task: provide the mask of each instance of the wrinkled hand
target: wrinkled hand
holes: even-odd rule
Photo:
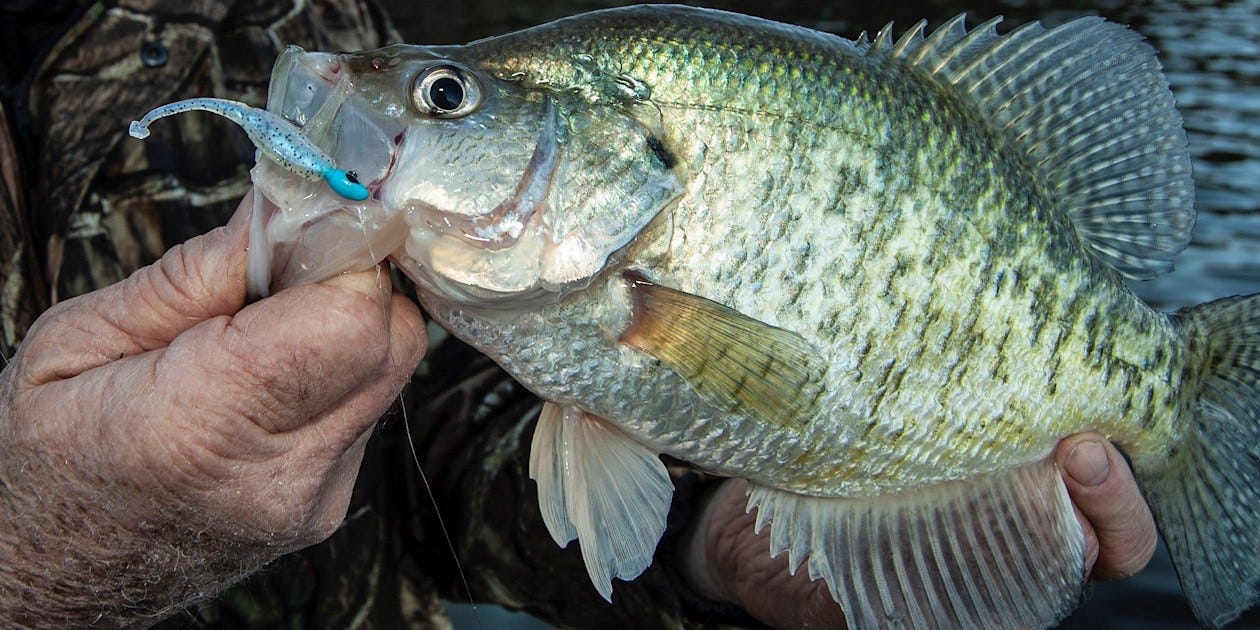
[[[786,555],[770,558],[768,531],[756,536],[753,531],[755,513],[746,515],[746,481],[732,480],[724,482],[710,497],[692,527],[685,553],[685,572],[698,592],[713,599],[730,601],[745,607],[753,616],[774,627],[844,627],[844,616],[822,580],[811,582],[803,568],[795,576],[789,575]],[[1054,454],[1086,536],[1086,569],[1093,579],[1118,579],[1130,576],[1143,569],[1153,555],[1157,538],[1154,520],[1124,459],[1110,443],[1095,433],[1073,435],[1060,443]]]
[[[38,320],[0,379],[0,619],[44,625],[108,624],[155,615],[212,593],[277,556],[328,537],[343,519],[371,428],[399,393],[423,354],[426,338],[423,320],[414,304],[392,291],[389,275],[378,269],[288,290],[247,306],[244,268],[251,197],[247,196],[228,226],[183,244],[121,283],[55,306]]]

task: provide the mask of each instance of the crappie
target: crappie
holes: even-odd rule
[[[1223,625],[1260,599],[1260,382],[1260,299],[1227,299],[1166,317],[1143,304],[1121,282],[1164,272],[1188,241],[1195,216],[1185,134],[1153,52],[1133,31],[1091,17],[1048,30],[1033,24],[999,37],[994,20],[967,31],[960,16],[926,35],[924,27],[854,40],[717,11],[653,5],[592,13],[463,46],[399,46],[353,54],[285,52],[273,74],[264,139],[301,135],[315,145],[319,161],[272,146],[253,173],[261,201],[251,239],[251,285],[260,293],[391,260],[416,283],[425,309],[445,328],[491,356],[546,401],[530,454],[544,520],[559,545],[578,538],[593,584],[610,599],[613,578],[633,579],[650,563],[673,489],[658,454],[667,454],[719,474],[749,478],[760,527],[769,523],[772,549],[826,582],[853,627],[1047,626],[1064,616],[1079,598],[1084,568],[1081,530],[1049,454],[1061,437],[1084,430],[1101,431],[1129,453],[1198,617]],[[319,179],[334,171],[370,192],[366,200],[347,199]]]

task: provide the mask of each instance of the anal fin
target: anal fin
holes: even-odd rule
[[[664,531],[674,487],[663,464],[656,453],[597,416],[549,402],[544,407],[535,430],[530,457],[530,477],[538,483],[539,501],[544,521],[553,538],[562,548],[575,538],[579,540],[584,561],[593,585],[606,600],[611,601],[613,578],[629,580],[641,574],[651,563],[657,544]]]
[[[825,578],[831,593],[844,609],[849,628],[1048,627],[1070,612],[1080,596],[1084,574],[1084,536],[1054,462],[1047,460],[968,482],[952,482],[895,495],[859,499],[810,497],[755,485],[750,492],[749,509],[758,508],[757,529],[770,523],[771,554],[787,551],[794,572],[806,560],[811,579]]]

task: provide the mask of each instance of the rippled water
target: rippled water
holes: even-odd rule
[[[1189,2],[1154,0],[1149,2],[1095,1],[1057,2],[1021,1],[862,3],[768,0],[760,2],[709,2],[689,3],[744,12],[853,36],[863,29],[875,30],[890,19],[906,26],[923,17],[937,23],[964,10],[975,20],[1006,14],[1008,27],[1038,18],[1050,26],[1083,14],[1100,14],[1138,29],[1158,49],[1187,128],[1194,162],[1199,218],[1191,246],[1176,260],[1177,270],[1155,280],[1133,284],[1136,291],[1159,309],[1171,309],[1231,295],[1260,292],[1260,0]],[[412,0],[385,0],[402,34],[412,43],[460,43],[584,11],[629,3],[555,0],[528,3],[478,0],[455,3],[419,3]],[[1166,556],[1161,553],[1147,570],[1135,579],[1095,587],[1081,611],[1063,624],[1072,628],[1168,628],[1194,625]],[[1260,613],[1253,611],[1239,626],[1260,628]]]

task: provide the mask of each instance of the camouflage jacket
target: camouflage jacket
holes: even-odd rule
[[[154,106],[193,96],[225,97],[263,106],[271,64],[288,42],[319,51],[375,48],[398,40],[395,30],[374,0],[114,0],[102,2],[44,2],[33,20],[29,2],[0,2],[0,39],[8,39],[0,82],[4,90],[0,125],[0,351],[8,358],[35,317],[52,303],[113,283],[158,258],[169,247],[224,223],[248,187],[254,149],[240,130],[223,119],[200,114],[172,118],[143,143],[126,137],[127,124]],[[693,627],[749,621],[738,612],[707,604],[689,593],[671,568],[670,543],[692,494],[689,475],[681,476],[670,527],[654,565],[636,581],[618,584],[611,606],[590,586],[577,548],[558,549],[541,523],[534,484],[527,476],[528,448],[539,403],[493,364],[462,344],[449,340],[434,345],[405,396],[409,426],[397,411],[383,420],[371,442],[348,518],[329,541],[283,558],[221,596],[166,622],[173,627],[443,627],[449,625],[440,600],[468,601],[436,514],[440,512],[474,599],[526,610],[556,625],[584,627]],[[431,501],[413,460],[408,429],[435,496]],[[10,54],[23,46],[29,60]]]

